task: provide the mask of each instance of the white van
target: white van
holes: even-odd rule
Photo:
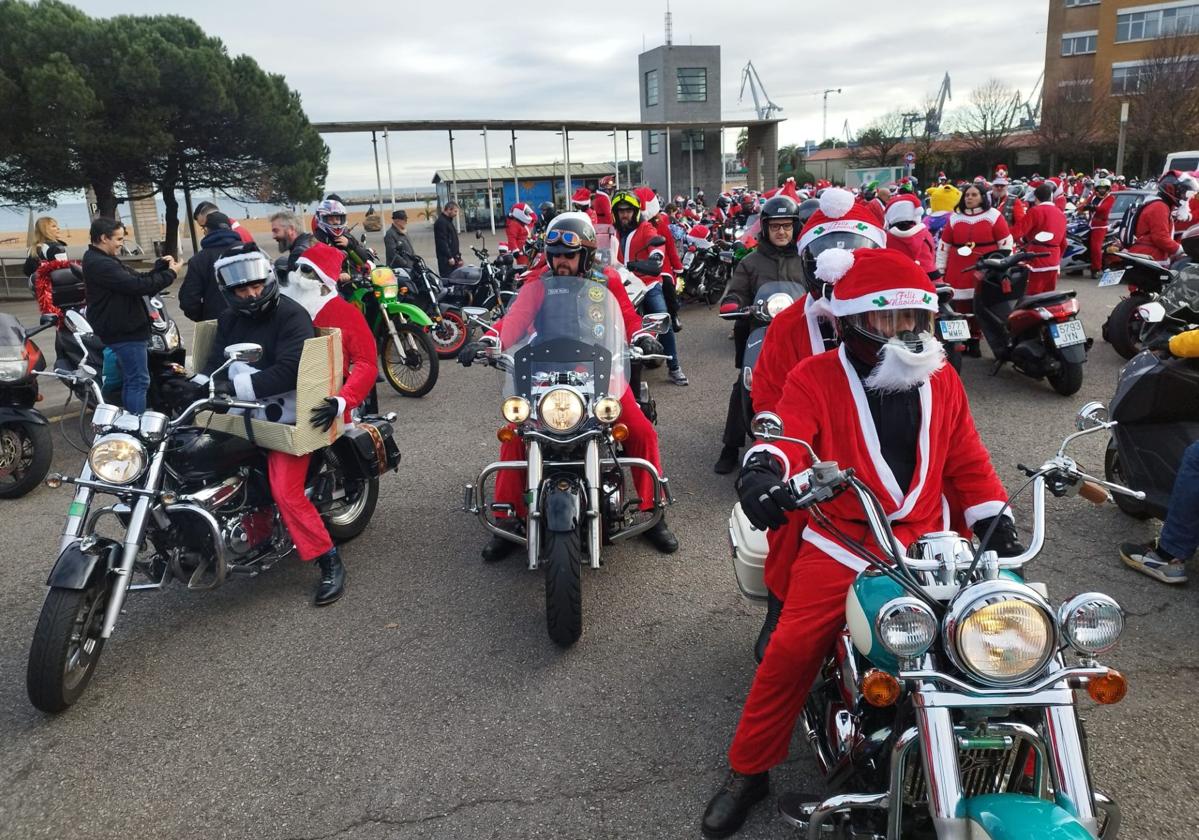
[[[1194,151],[1184,151],[1171,153],[1167,155],[1162,173],[1163,174],[1171,170],[1178,170],[1184,172],[1193,172],[1199,169],[1199,150]]]

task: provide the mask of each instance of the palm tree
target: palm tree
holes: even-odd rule
[[[802,166],[803,160],[803,150],[799,144],[790,144],[779,149],[778,156],[778,170],[780,175],[786,174],[791,175],[795,174]]]
[[[742,128],[739,132],[736,143],[736,153],[739,161],[745,162],[747,154],[748,142],[748,132],[747,128]]]

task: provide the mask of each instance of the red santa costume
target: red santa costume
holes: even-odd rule
[[[529,238],[536,216],[534,209],[524,202],[517,202],[512,207],[509,212],[505,227],[509,250],[514,254],[516,264],[523,266],[528,264],[528,259],[524,252],[524,248]]]
[[[636,272],[646,285],[650,286],[663,280],[672,271],[666,247],[674,240],[668,231],[665,237],[667,245],[650,246],[650,239],[662,235],[654,223],[648,221],[650,210],[659,215],[659,205],[651,190],[645,188],[634,193],[640,202],[641,221],[630,231],[620,233],[618,255],[621,264],[626,265],[630,262],[650,260],[657,254],[662,259],[662,270],[657,274],[651,274]]]
[[[1029,271],[1026,295],[1033,295],[1055,290],[1062,258],[1067,243],[1065,214],[1053,203],[1036,203],[1028,210],[1019,229],[1019,237],[1027,249],[1035,253],[1045,254],[1026,263]],[[1048,232],[1052,238],[1043,242],[1037,240],[1036,235],[1043,232]]]
[[[343,385],[337,396],[344,422],[351,422],[350,410],[362,403],[375,385],[377,369],[377,355],[374,337],[361,311],[341,298],[337,291],[337,282],[344,256],[339,249],[317,242],[303,253],[282,292],[305,307],[317,328],[340,330],[343,354]],[[311,561],[331,549],[333,543],[317,510],[305,494],[305,485],[311,454],[297,455],[271,450],[267,452],[268,479],[282,519],[302,561]],[[307,279],[298,269],[304,265],[317,273],[318,281]],[[299,417],[297,423],[308,422],[308,418]]]
[[[595,215],[596,223],[603,225],[613,225],[614,221],[612,211],[611,198],[606,192],[598,191],[592,195],[591,204],[591,209]]]
[[[936,263],[944,278],[954,289],[954,306],[959,312],[972,313],[976,277],[974,272],[964,271],[972,266],[986,253],[997,250],[1010,250],[1013,246],[1013,239],[1008,225],[1000,212],[990,207],[988,195],[983,191],[983,204],[969,211],[961,201],[942,229]],[[965,245],[970,252],[964,256],[957,251]]]
[[[1134,244],[1127,250],[1149,257],[1164,266],[1183,255],[1182,247],[1173,237],[1174,224],[1172,211],[1169,205],[1155,194],[1145,200],[1135,217]]]
[[[1090,221],[1089,245],[1090,265],[1092,272],[1099,272],[1103,266],[1103,248],[1110,226],[1110,213],[1115,201],[1114,191],[1110,191],[1100,199],[1097,193],[1092,202],[1092,211]]]
[[[931,233],[921,221],[923,214],[923,209],[916,197],[908,193],[898,197],[887,207],[885,218],[887,237],[887,248],[903,254],[918,264],[927,274],[932,275],[937,272],[936,245]]]
[[[901,487],[886,460],[862,379],[845,348],[811,357],[792,369],[777,408],[787,436],[809,441],[820,456],[851,468],[878,498],[899,542],[905,546],[922,535],[948,526],[944,492],[950,487],[965,504],[968,524],[1000,513],[1007,497],[976,431],[960,379],[945,363],[917,386],[920,412],[914,467],[909,488]],[[729,752],[730,768],[741,774],[758,774],[784,761],[795,724],[813,680],[843,625],[846,591],[864,564],[832,534],[809,522],[793,566],[781,617],[755,677]],[[910,260],[888,250],[857,250],[852,268],[834,288],[831,310],[838,318],[870,311],[923,309],[935,313],[937,304],[934,285]],[[820,507],[836,528],[878,553],[856,498],[847,492]],[[788,476],[808,466],[806,449],[784,442],[758,445],[746,455],[769,452]]]

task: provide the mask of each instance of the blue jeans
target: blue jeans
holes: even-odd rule
[[[122,402],[125,410],[135,414],[142,414],[146,409],[146,398],[150,380],[148,366],[148,354],[146,340],[111,343],[108,347],[116,357],[122,375]]]
[[[649,287],[643,301],[643,307],[646,314],[664,313],[668,312],[660,281]],[[658,338],[663,347],[665,352],[670,358],[668,362],[668,370],[675,370],[680,367],[677,355],[676,336],[671,328]]]
[[[1199,442],[1194,442],[1185,451],[1171,493],[1167,517],[1160,532],[1159,545],[1178,559],[1185,560],[1191,557],[1199,546]]]

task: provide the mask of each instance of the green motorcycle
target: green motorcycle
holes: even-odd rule
[[[439,360],[430,332],[433,322],[417,305],[399,299],[398,281],[390,268],[376,268],[369,275],[357,274],[347,290],[347,298],[362,311],[376,339],[382,373],[390,386],[403,397],[422,397],[431,391],[438,379]]]

